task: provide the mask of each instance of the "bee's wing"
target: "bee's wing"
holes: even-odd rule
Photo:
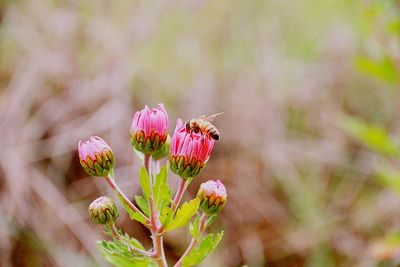
[[[203,119],[209,122],[210,122],[216,118],[214,117],[224,114],[224,112],[219,112],[221,113],[218,113],[208,116],[203,115],[199,118],[202,119]]]

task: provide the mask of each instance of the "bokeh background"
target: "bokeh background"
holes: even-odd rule
[[[400,3],[393,0],[325,0],[321,1],[303,0],[208,0],[162,1],[86,0],[0,0],[0,266],[108,266],[96,248],[96,240],[104,238],[101,229],[88,220],[87,205],[99,195],[114,196],[102,179],[86,176],[79,165],[76,148],[78,140],[95,134],[103,137],[113,149],[117,158],[116,180],[130,197],[139,192],[137,173],[140,162],[129,145],[129,129],[134,112],[148,103],[151,107],[163,101],[169,114],[171,133],[178,116],[185,120],[203,114],[226,112],[214,121],[222,136],[203,174],[190,185],[188,198],[195,195],[199,184],[210,178],[219,178],[227,185],[230,201],[211,230],[225,229],[224,241],[202,266],[397,266],[400,254],[400,86]],[[167,236],[166,247],[168,258],[176,260],[187,244],[190,237],[183,230]],[[150,245],[147,231],[122,213],[118,224],[145,244]],[[177,177],[171,174],[170,181],[176,187]]]

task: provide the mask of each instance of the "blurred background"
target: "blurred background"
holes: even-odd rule
[[[137,172],[141,162],[133,153],[129,141],[129,131],[134,112],[147,104],[152,106],[163,101],[169,114],[171,133],[178,117],[185,119],[224,111],[214,122],[222,134],[205,171],[190,186],[187,198],[194,197],[200,183],[208,179],[221,179],[227,186],[230,200],[211,231],[225,230],[225,236],[219,247],[201,266],[398,266],[400,254],[400,2],[392,0],[327,0],[321,1],[299,0],[142,1],[74,0],[0,0],[0,266],[109,266],[96,249],[96,240],[105,238],[100,228],[88,220],[87,205],[100,195],[115,197],[101,178],[86,177],[79,164],[76,148],[78,140],[97,134],[110,144],[117,157],[116,178],[123,190],[131,197],[139,191]],[[167,235],[166,250],[170,260],[176,260],[188,244],[189,236],[184,230]],[[148,232],[122,212],[118,225],[149,247]],[[177,177],[171,174],[170,183],[176,187]]]

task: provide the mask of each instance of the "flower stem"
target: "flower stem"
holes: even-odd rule
[[[124,202],[123,204],[128,207],[134,212],[137,212],[146,222],[145,226],[146,225],[148,227],[149,218],[140,211],[129,199],[122,191],[115,182],[113,178],[109,175],[108,176],[104,176],[105,179],[108,183],[112,189],[114,191],[118,194],[119,198]]]
[[[116,239],[121,240],[121,237],[116,228],[115,224],[113,223],[109,225],[109,227],[111,230],[113,234]]]
[[[185,180],[181,178],[180,177],[178,187],[175,195],[171,206],[173,210],[173,213],[175,213],[182,199],[183,195],[187,188],[190,182],[188,181],[190,180]]]
[[[193,237],[189,245],[181,257],[178,261],[174,266],[175,267],[181,267],[183,262],[184,257],[190,254],[191,250],[192,251],[199,241],[200,240]],[[204,213],[203,213],[200,219],[199,228],[199,232],[200,236],[201,236],[205,229],[207,218],[206,214]]]
[[[150,166],[151,164],[151,155],[145,153],[144,158],[144,165],[147,171],[149,177],[150,187],[149,205],[150,215],[150,229],[152,237],[153,246],[154,252],[153,250],[152,258],[157,262],[158,266],[164,267],[168,267],[164,251],[163,244],[163,234],[164,230],[162,225],[159,219],[158,212],[154,204],[153,189],[152,184],[152,179],[153,179]]]

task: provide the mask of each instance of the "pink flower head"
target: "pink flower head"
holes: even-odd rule
[[[152,154],[160,150],[163,146],[167,138],[168,134],[168,116],[163,104],[158,104],[157,108],[149,109],[147,105],[141,111],[137,111],[134,116],[130,132],[131,136],[131,143],[135,149],[141,152],[148,154]]]
[[[214,214],[220,211],[224,206],[226,204],[227,198],[226,188],[220,180],[214,181],[215,180],[210,180],[201,184],[197,197],[200,199],[200,207],[205,213],[209,215]]]
[[[170,150],[170,156],[171,168],[173,172],[185,179],[198,175],[203,169],[211,154],[215,141],[207,135],[202,135],[201,133],[189,132],[186,129],[182,120],[178,119],[176,127],[171,141]]]
[[[114,154],[108,144],[104,140],[97,136],[91,136],[88,140],[84,141],[79,141],[78,146],[78,150],[80,162],[85,171],[90,175],[95,176],[106,176],[113,169],[115,162]]]

